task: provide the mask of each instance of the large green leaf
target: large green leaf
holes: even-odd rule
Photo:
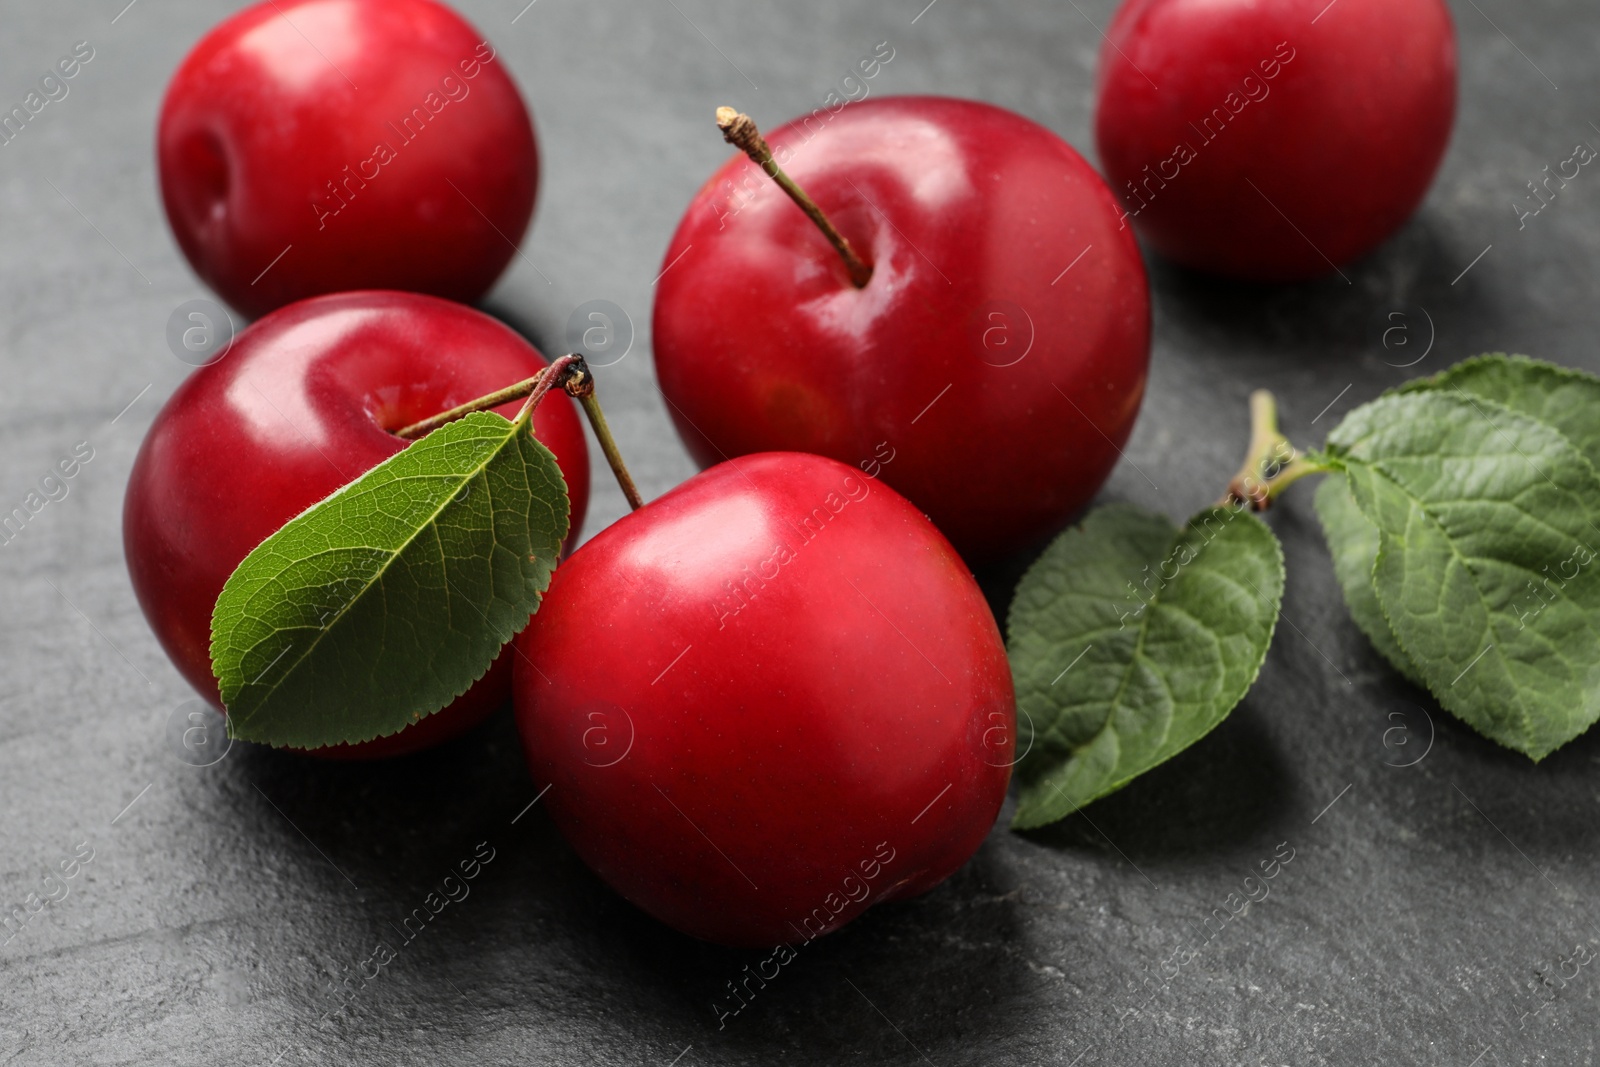
[[[1236,509],[1208,509],[1180,530],[1165,519],[1126,505],[1098,508],[1078,527],[1063,533],[1022,578],[1009,616],[1010,654],[1020,711],[1034,723],[1035,745],[1017,769],[1022,790],[1014,827],[1033,828],[1062,818],[1182,751],[1213,729],[1244,696],[1260,670],[1274,630],[1284,586],[1283,556],[1275,536],[1255,517]]]
[[[1380,546],[1379,530],[1361,511],[1352,496],[1345,475],[1335,472],[1328,475],[1317,488],[1314,501],[1332,557],[1336,576],[1343,590],[1348,607],[1354,620],[1376,649],[1403,675],[1420,686],[1426,686],[1423,677],[1401,647],[1379,603],[1373,583],[1373,574]]]
[[[1586,373],[1529,358],[1495,353],[1467,359],[1432,377],[1409,382],[1394,392],[1443,392],[1491,400],[1555,427],[1600,470],[1600,380]],[[1419,685],[1427,684],[1399,644],[1380,606],[1371,581],[1380,545],[1379,530],[1359,511],[1343,475],[1334,473],[1318,487],[1315,504],[1351,614],[1371,642],[1402,674]]]
[[[508,640],[526,625],[548,584],[569,524],[566,489],[552,454],[531,436],[526,419],[516,424],[494,413],[473,413],[430,434],[292,520],[248,555],[227,582],[213,612],[212,658],[233,735],[275,745],[312,748],[388,735],[445,706],[483,675]]]
[[[1441,705],[1493,740],[1540,759],[1600,719],[1600,568],[1595,567],[1600,483],[1593,466],[1561,431],[1479,394],[1433,390],[1389,395],[1355,410],[1329,438],[1329,457],[1345,471],[1354,501],[1378,530],[1380,545],[1373,573],[1375,594],[1396,639]]]

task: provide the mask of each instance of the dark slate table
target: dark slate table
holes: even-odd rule
[[[1345,616],[1305,489],[1272,516],[1290,562],[1284,622],[1258,685],[1225,725],[1182,757],[1046,833],[996,831],[965,870],[925,898],[876,909],[845,931],[810,946],[720,1031],[711,1005],[758,955],[727,951],[676,936],[616,897],[580,865],[537,807],[509,714],[438,752],[383,766],[332,766],[240,746],[209,768],[181,762],[168,733],[193,698],[146,628],[122,568],[118,508],[139,437],[186,371],[164,340],[172,310],[205,293],[178,253],[159,211],[151,151],[154,116],[169,71],[227,6],[159,0],[50,4],[4,0],[0,100],[10,106],[73,41],[90,40],[97,57],[20,139],[0,149],[0,510],[10,510],[57,459],[87,440],[95,458],[0,556],[0,906],[15,907],[62,861],[86,855],[67,891],[0,949],[0,1062],[23,1064],[840,1064],[1590,1064],[1600,1046],[1600,967],[1562,978],[1561,958],[1599,950],[1600,732],[1537,766],[1479,739],[1390,672]],[[990,100],[1037,119],[1088,151],[1095,55],[1112,0],[750,5],[723,0],[474,0],[463,7],[500,47],[535,109],[547,166],[533,237],[487,307],[557,350],[570,312],[591,299],[626,308],[638,337],[632,354],[601,373],[612,422],[648,496],[692,473],[655,390],[648,350],[651,286],[677,215],[726,151],[709,123],[714,105],[732,101],[772,122],[812,108],[880,40],[896,50],[874,93],[942,92]],[[1458,128],[1441,175],[1418,218],[1349,276],[1280,290],[1219,284],[1156,265],[1153,383],[1131,447],[1103,495],[1185,516],[1215,495],[1240,458],[1250,389],[1276,390],[1292,437],[1313,445],[1344,412],[1395,383],[1482,350],[1515,350],[1599,371],[1600,176],[1585,172],[1521,230],[1512,203],[1600,122],[1600,10],[1581,0],[1460,0],[1464,85]],[[369,983],[370,956],[455,864],[492,852],[478,879]],[[1293,851],[1265,899],[1222,926],[1203,924],[1262,859]],[[599,470],[589,533],[622,514],[623,500]],[[1003,567],[987,584],[1002,608],[1012,579]]]

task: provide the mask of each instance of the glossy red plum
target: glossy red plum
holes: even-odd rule
[[[847,923],[872,904],[928,891],[962,865],[984,840],[1003,802],[1014,756],[1015,704],[1006,653],[989,608],[963,561],[924,515],[887,486],[831,459],[771,452],[716,465],[598,534],[558,568],[542,609],[517,640],[516,713],[533,772],[554,821],[584,860],[625,897],[678,930],[727,945],[767,946],[808,940]]]
[[[312,295],[354,289],[410,289],[470,303],[487,292],[510,260],[531,218],[538,181],[538,158],[531,118],[501,58],[481,34],[449,8],[429,0],[270,0],[239,12],[212,30],[183,61],[167,89],[158,127],[157,152],[163,201],[173,232],[196,272],[231,304],[252,317]]]
[[[1432,181],[1448,143],[1457,99],[1457,51],[1451,17],[1439,0],[1131,0],[1112,19],[1100,57],[1096,134],[1102,163],[1132,222],[1161,254],[1182,265],[1239,278],[1266,281],[1300,280],[1334,272],[1377,247],[1413,214]]]
[[[1049,536],[1089,502],[1115,464],[1139,410],[1149,361],[1149,306],[1145,273],[1131,230],[1119,225],[1117,200],[1077,152],[1049,131],[1011,112],[967,100],[911,97],[872,99],[791,123],[767,136],[778,162],[817,203],[873,269],[864,288],[854,286],[839,255],[813,223],[745,156],[730,159],[695,196],[667,251],[653,315],[657,375],[678,429],[700,464],[767,449],[804,451],[880,468],[884,480],[926,512],[972,564],[1025,548]]]

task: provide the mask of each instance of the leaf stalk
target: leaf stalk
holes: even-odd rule
[[[1268,390],[1256,390],[1250,396],[1251,438],[1244,463],[1231,480],[1218,506],[1247,506],[1256,512],[1266,511],[1289,485],[1308,475],[1326,472],[1330,467],[1299,452],[1279,429],[1276,398]]]

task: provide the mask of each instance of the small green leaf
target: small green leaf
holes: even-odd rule
[[[1594,567],[1600,480],[1584,455],[1559,430],[1477,393],[1434,390],[1387,395],[1354,411],[1329,438],[1329,457],[1344,470],[1354,501],[1378,530],[1380,546],[1373,573],[1376,598],[1400,646],[1441,705],[1490,738],[1538,760],[1588,728],[1600,714],[1600,567]]]
[[[1352,496],[1345,475],[1331,472],[1317,488],[1314,501],[1333,560],[1335,570],[1352,617],[1377,650],[1404,676],[1419,686],[1426,686],[1422,676],[1401,647],[1379,603],[1373,584],[1373,574],[1380,546],[1379,530],[1361,511]]]
[[[1014,828],[1033,828],[1061,819],[1182,751],[1214,728],[1243,697],[1257,676],[1271,641],[1285,584],[1282,553],[1274,534],[1252,515],[1232,508],[1207,509],[1180,531],[1166,519],[1128,506],[1107,506],[1092,513],[1081,525],[1062,534],[1023,577],[1009,616],[1010,654],[1020,710],[1034,723],[1035,743],[1017,770],[1022,787]]]
[[[448,704],[485,673],[507,641],[527,624],[550,580],[569,523],[566,489],[552,454],[519,424],[492,413],[475,413],[442,427],[299,515],[250,553],[230,577],[214,609],[212,632],[213,665],[234,736],[281,746],[313,748],[389,735]]]

